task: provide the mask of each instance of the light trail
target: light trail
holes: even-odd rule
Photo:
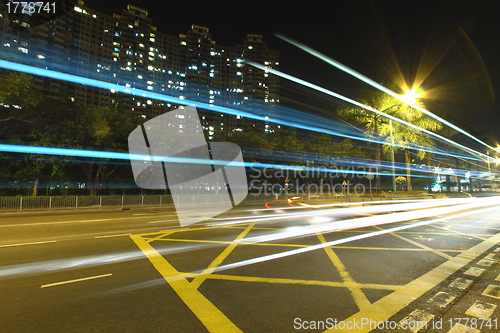
[[[193,100],[184,99],[141,89],[132,88],[117,84],[65,73],[2,60],[0,60],[0,68],[22,72],[29,74],[85,85],[132,95],[149,98],[156,100],[182,105],[188,105],[207,110],[210,110],[222,113],[236,116],[240,116],[265,122],[275,123],[281,125],[298,128],[310,131],[316,132],[358,140],[365,141],[364,137],[349,135],[328,129],[318,127],[269,117],[269,116],[258,115],[247,111],[225,107]],[[384,141],[373,139],[370,141],[384,144]]]
[[[378,216],[363,217],[353,220],[336,221],[325,225],[319,228],[309,226],[296,229],[306,235],[318,231],[326,232],[357,228],[369,225],[402,222],[416,218],[442,214],[494,205],[494,207],[478,211],[471,211],[448,217],[444,217],[418,223],[412,223],[403,226],[370,233],[366,235],[361,235],[300,249],[300,251],[293,250],[274,255],[261,257],[219,267],[216,271],[225,270],[292,255],[315,250],[356,240],[420,226],[491,210],[498,210],[498,197],[494,198],[470,199],[448,199],[438,200],[442,203],[451,207],[425,209],[425,207],[434,207],[437,202],[417,202],[412,206],[424,208],[421,212],[412,211]],[[4,266],[0,266],[0,279],[6,279],[34,274],[44,274],[71,269],[78,269],[143,259],[144,255],[140,250],[117,253],[111,253],[100,255],[71,258]],[[188,246],[173,246],[159,250],[160,255],[165,255],[200,250],[221,245],[212,242],[203,244],[192,244]],[[277,235],[270,235],[274,238],[258,238],[244,239],[240,240],[241,245],[273,240]],[[390,205],[385,206],[373,207],[381,212],[388,212],[397,210],[404,205]],[[286,218],[301,217],[309,217],[313,218],[319,214],[293,214]],[[291,237],[300,237],[301,233],[292,233],[285,231]],[[346,209],[338,210],[338,214],[346,213]],[[352,211],[357,212],[363,211],[358,207]],[[343,223],[341,228],[336,228],[339,223]],[[248,223],[255,223],[254,219]],[[223,227],[219,225],[213,228]],[[417,212],[419,216],[415,217]]]
[[[404,100],[400,95],[356,71],[309,47],[282,34],[277,33],[276,36],[281,39],[316,57],[337,68],[351,75],[376,88],[408,104],[414,108],[433,118],[476,141],[477,142],[495,151],[500,152],[500,150],[487,144],[479,139],[442,118],[417,105]]]
[[[485,208],[478,211],[471,211],[450,216],[419,222],[409,224],[401,226],[350,237],[306,247],[242,261],[217,267],[213,272],[218,272],[281,258],[316,250],[358,240],[418,227],[478,213],[494,210],[498,211],[498,199],[495,203],[488,201],[479,202],[470,204],[460,205],[457,207],[451,207],[443,209],[439,208],[431,209],[424,213],[419,213],[417,217],[414,217],[416,212],[408,212],[392,214],[380,216],[374,216],[358,218],[356,223],[352,223],[347,229],[359,228],[374,225],[402,222],[419,218],[423,218],[443,214],[451,214],[455,212],[494,205],[494,207]],[[244,239],[240,241],[243,244],[249,240]],[[336,229],[331,231],[346,230],[344,229]],[[335,224],[340,223],[337,220]]]
[[[366,214],[380,214],[398,211],[421,209],[427,209],[442,206],[452,206],[462,204],[468,204],[472,202],[476,202],[477,198],[463,198],[459,199],[413,200],[407,200],[395,201],[399,204],[391,204],[379,206],[372,206],[338,209],[319,210],[296,213],[282,214],[278,215],[274,214],[249,217],[227,218],[229,222],[209,224],[206,226],[224,226],[236,224],[263,222],[268,222],[276,220],[283,220],[291,218],[307,218],[319,216],[342,216],[361,213]],[[310,233],[307,229],[311,229],[311,226],[295,228],[297,230],[293,237],[306,235]],[[323,232],[335,230],[329,228],[337,228],[339,221],[335,221],[335,226],[322,226],[314,232]],[[300,233],[304,231],[298,231],[298,229],[306,230],[304,235]],[[360,201],[352,204],[360,205]],[[343,204],[337,204],[333,206],[343,206]]]
[[[293,76],[265,66],[252,61],[247,60],[246,63],[252,66],[275,75],[281,77],[326,94],[332,96],[350,103],[372,112],[376,113],[400,123],[433,136],[441,140],[477,155],[482,156],[486,159],[490,159],[492,161],[496,161],[496,159],[475,150],[467,147],[460,144],[433,132],[422,128],[410,123],[385,113],[351,99],[319,86]],[[419,150],[425,150],[425,147],[417,146]],[[387,145],[387,142],[383,143]]]
[[[49,155],[55,155],[81,157],[88,157],[108,159],[129,160],[133,163],[136,161],[149,161],[152,156],[105,151],[83,150],[59,148],[28,146],[0,144],[0,151],[16,153],[23,153]],[[365,175],[369,173],[376,175],[386,175],[385,173],[372,170],[361,170],[337,168],[299,166],[254,162],[232,162],[233,165],[243,166],[249,168],[253,168],[275,170],[283,170],[297,172],[323,172],[347,175],[348,174]],[[183,163],[200,164],[211,164],[212,161],[199,159],[162,156],[155,156],[155,162]],[[226,165],[232,161],[217,160],[213,160],[214,165]],[[423,173],[434,174],[435,171],[418,168],[411,169]],[[464,174],[469,171],[461,170],[454,169],[454,174]],[[426,175],[412,175],[416,177],[426,178]],[[406,166],[401,166],[397,168],[401,170],[406,170]],[[480,175],[480,172],[471,172],[471,175]],[[407,173],[395,173],[399,175],[403,176]]]
[[[17,71],[39,76],[95,87],[103,89],[112,90],[131,95],[144,97],[175,104],[186,105],[191,105],[200,108],[227,114],[246,117],[248,118],[306,130],[321,133],[362,141],[366,141],[365,137],[350,135],[329,129],[309,125],[301,123],[278,119],[266,116],[256,114],[242,110],[230,108],[202,102],[175,97],[146,90],[127,87],[116,83],[111,83],[98,80],[65,73],[2,60],[0,60],[0,68]],[[445,153],[437,150],[428,150],[413,144],[414,147],[424,151],[440,155]],[[370,138],[370,142],[374,142],[382,144],[387,144],[383,139]],[[69,154],[69,156],[76,156],[93,157],[88,155],[76,155],[69,152],[69,150],[64,150],[64,154]],[[38,151],[24,151],[22,152],[36,154],[44,150],[37,146]],[[405,146],[396,144],[397,147],[406,148]],[[323,122],[330,122],[323,119]],[[395,118],[395,121],[401,121]],[[452,140],[451,142],[456,145]]]

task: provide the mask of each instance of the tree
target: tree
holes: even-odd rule
[[[400,185],[402,190],[403,190],[403,183],[407,182],[406,181],[406,178],[402,176],[398,176],[396,179],[396,183]]]
[[[442,128],[441,123],[394,97],[382,92],[376,92],[369,95],[367,99],[359,101],[362,103],[377,110],[415,125],[426,130],[437,131]],[[349,119],[363,125],[366,129],[365,134],[370,138],[386,137],[386,143],[383,148],[387,151],[391,149],[392,145],[390,138],[391,132],[391,123],[388,118],[384,116],[357,106],[353,106],[339,109],[339,113]],[[395,144],[394,150],[404,149],[405,155],[405,159],[407,171],[407,186],[409,192],[411,189],[410,150],[417,146],[430,149],[435,146],[432,139],[421,131],[400,123],[396,121],[392,121],[392,133]],[[377,164],[380,165],[380,144],[376,142],[376,156]],[[416,149],[418,158],[422,160],[427,153],[421,149]],[[425,107],[421,101],[417,101],[417,105]],[[377,186],[380,186],[380,177],[377,182]]]
[[[386,142],[384,145],[384,150],[389,151],[392,147],[395,151],[404,150],[407,176],[407,190],[411,192],[411,165],[410,150],[416,150],[416,155],[419,159],[423,159],[429,153],[420,148],[431,150],[434,148],[434,142],[429,136],[422,131],[399,122],[393,121],[392,125],[386,121],[379,128],[380,134],[387,137]],[[393,115],[398,118],[426,130],[437,131],[442,128],[442,124],[438,121],[426,115],[420,111],[396,99],[395,104]],[[393,148],[390,136],[392,131],[395,146]],[[419,101],[416,104],[421,107],[425,108],[425,105]]]
[[[141,122],[140,118],[133,115],[130,111],[119,108],[87,108],[89,109],[80,110],[71,127],[80,130],[79,136],[82,137],[82,144],[78,144],[82,148],[90,148],[94,150],[103,151],[128,152],[128,136]],[[81,159],[79,165],[86,177],[86,186],[88,187],[90,195],[97,195],[103,182],[109,179],[115,172],[120,164],[112,164],[110,159],[106,158],[86,157]]]
[[[35,107],[43,100],[43,96],[41,92],[35,88],[32,82],[33,78],[26,74],[8,71],[9,72],[0,72],[0,85],[3,89],[0,89],[0,103],[2,104],[3,108],[0,118],[0,123],[13,120],[31,123],[35,122],[36,116],[40,115],[40,110]]]
[[[344,117],[347,121],[351,121],[362,125],[366,128],[365,135],[370,139],[377,139],[381,133],[381,127],[387,122],[387,118],[377,113],[365,109],[356,105],[345,107],[343,107],[338,110],[339,114]],[[382,92],[370,93],[366,98],[357,99],[360,103],[373,108],[379,111],[392,115],[395,113],[397,109],[401,106],[402,102],[387,94]],[[380,173],[381,159],[381,145],[379,142],[375,142],[375,156],[377,167]],[[381,178],[377,175],[377,188],[381,189]]]

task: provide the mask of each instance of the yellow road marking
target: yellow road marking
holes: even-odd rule
[[[132,235],[131,238],[178,295],[183,301],[210,332],[243,332],[233,323],[214,305],[206,298],[184,278],[177,277],[181,274],[162,257],[150,244],[139,235]]]
[[[446,228],[433,225],[429,225],[432,227],[440,229],[447,230],[449,232],[450,232],[466,236],[468,236],[476,238],[483,240],[487,240],[487,238],[481,237],[474,234],[469,234],[461,232],[455,230],[447,229]]]
[[[339,246],[331,246],[331,248],[336,249],[347,249],[364,250],[368,250],[395,251],[405,251],[424,252],[428,252],[434,249],[429,250],[422,248],[393,248],[373,247],[369,247],[347,246],[337,245]],[[217,241],[209,240],[187,239],[165,238],[155,239],[157,241],[188,242],[197,243],[203,243],[226,244],[231,244],[233,241]],[[309,247],[313,245],[293,244],[265,243],[259,242],[247,242],[241,241],[238,243],[242,245],[265,246],[290,247],[302,248],[300,247]],[[458,253],[464,252],[461,250],[443,249],[439,251],[445,252]],[[253,230],[257,228],[253,228]]]
[[[220,274],[212,274],[206,277],[208,279],[227,280],[234,281],[255,282],[266,283],[289,284],[313,285],[346,288],[350,287],[370,289],[385,290],[389,290],[393,291],[405,288],[405,286],[399,285],[371,284],[356,283],[328,281],[314,280],[289,279],[287,278],[270,278],[264,277],[244,276],[240,276]]]
[[[412,234],[427,235],[425,234],[434,235],[439,235],[456,236],[460,236],[458,235],[450,235],[450,233],[448,232],[443,232],[437,231],[433,232],[431,231],[427,232],[411,231],[398,231],[395,233],[400,234]],[[481,236],[482,235],[486,236],[489,234],[479,234],[476,233],[471,235]],[[448,230],[448,229],[443,228],[443,229]],[[467,235],[469,235],[468,233]]]
[[[201,275],[205,275],[210,274],[225,260],[238,244],[238,241],[244,238],[252,228],[255,224],[250,224],[244,231],[239,234],[233,242],[231,242],[229,246],[225,248],[223,252],[216,258],[214,260],[208,267],[208,268],[203,271]],[[206,279],[206,276],[201,276],[195,278],[191,283],[192,287],[197,289]]]
[[[391,235],[395,237],[404,241],[433,253],[442,257],[449,259],[453,258],[453,257],[440,251],[429,247],[412,240],[402,236],[395,233],[389,233],[389,235]],[[373,227],[379,230],[385,230],[377,226]]]
[[[164,232],[158,236],[151,238],[145,238],[143,239],[149,243],[150,243],[154,241],[159,240],[164,237],[176,232],[178,231],[174,230],[172,231],[170,231]]]
[[[265,227],[254,227],[253,230],[283,230],[283,228],[279,228]],[[240,226],[233,226],[227,225],[229,226],[223,226],[226,228],[243,229],[247,228],[246,227],[246,225]]]
[[[331,247],[325,247],[324,249],[333,264],[345,283],[354,300],[359,309],[361,310],[367,307],[371,304],[360,288],[356,286],[356,283],[349,273],[346,268],[343,264],[340,259],[335,253]],[[324,237],[322,233],[315,233],[322,244],[327,243],[326,239]]]
[[[374,321],[384,321],[391,317],[405,307],[429,290],[436,286],[457,271],[466,265],[500,241],[500,233],[499,233],[480,243],[449,260],[425,274],[405,285],[405,288],[397,290],[385,297],[372,304],[368,307],[348,318],[343,321],[356,321],[360,322],[364,318],[370,318]],[[352,331],[357,332],[370,332],[370,327],[365,327]],[[340,329],[337,326],[324,332],[335,332]]]
[[[366,247],[346,246],[331,246],[332,248],[347,249],[368,250],[372,250],[393,251],[408,251],[425,252],[431,251],[429,250],[421,248],[392,248],[372,247]],[[459,253],[464,252],[461,250],[443,249],[442,252],[448,252]]]
[[[185,239],[163,238],[157,240],[162,241],[184,242],[202,243],[206,243],[225,244],[231,244],[234,242],[230,241],[219,241],[203,240]],[[290,244],[279,244],[273,243],[251,242],[247,242],[241,241],[237,243],[243,245],[268,246],[290,247],[308,247],[312,245]]]

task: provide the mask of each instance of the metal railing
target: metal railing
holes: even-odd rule
[[[108,195],[106,196],[34,196],[0,197],[0,212],[45,210],[82,209],[92,209],[113,208],[120,209],[134,207],[160,207],[173,204],[173,199],[177,200],[176,204],[186,205],[209,204],[213,204],[223,201],[222,195],[192,195],[184,196],[180,199],[169,195],[127,195],[123,196],[115,195]],[[392,193],[373,193],[372,199],[368,193],[361,195],[354,194],[346,195],[309,195],[306,193],[302,193],[297,196],[305,199],[326,198],[341,203],[353,202],[367,203],[370,201],[384,200],[419,199],[432,198],[428,195],[406,195],[398,194],[393,197]],[[249,193],[243,202],[271,201],[276,199],[275,195],[269,192],[260,194],[254,193]],[[298,195],[293,193],[282,192],[277,199],[281,200],[291,198]]]
[[[0,197],[0,212],[13,211],[53,210],[72,209],[91,209],[114,208],[145,207],[161,207],[169,204],[173,204],[173,198],[169,195],[127,195],[123,196],[109,195],[107,196],[34,196]],[[181,204],[217,203],[224,199],[222,196],[194,195],[189,197],[184,197]],[[274,195],[268,194],[250,194],[245,198],[244,202],[250,202],[268,200],[275,200]],[[290,197],[283,192],[278,198],[283,199]]]

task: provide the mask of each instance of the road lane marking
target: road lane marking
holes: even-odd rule
[[[47,225],[58,224],[81,223],[103,222],[107,222],[125,220],[132,220],[139,219],[150,218],[150,216],[145,216],[135,217],[129,216],[131,217],[115,218],[102,219],[82,220],[61,221],[49,222],[30,223],[14,224],[0,225],[0,227],[8,227],[29,226]],[[155,218],[160,217],[165,217],[162,215],[160,216],[155,216]],[[169,216],[171,215],[167,215],[165,216]]]
[[[116,235],[111,235],[97,236],[95,237],[96,239],[103,238],[120,237],[121,236],[130,236],[130,234],[120,234]]]
[[[325,247],[324,250],[344,282],[350,285],[347,287],[360,311],[367,307],[371,304],[368,299],[360,288],[352,284],[356,283],[340,259],[331,247]],[[317,238],[319,239],[322,244],[328,243],[322,233],[316,233]]]
[[[43,288],[55,286],[67,284],[77,282],[95,279],[100,278],[107,277],[112,275],[112,273],[108,273],[110,274],[98,275],[100,276],[94,276],[83,278],[65,281],[54,283],[43,285],[40,287]]]
[[[173,219],[175,220],[160,220],[147,222],[147,223],[152,224],[158,223],[173,222],[178,222],[178,219]]]
[[[483,241],[488,239],[483,237],[478,236],[475,234],[470,234],[457,231],[434,225],[429,225],[432,227],[444,230],[446,230],[449,232],[454,233],[459,235],[471,237],[483,240]]]
[[[45,244],[49,243],[53,243],[57,242],[57,240],[53,240],[51,241],[46,241],[36,242],[24,243],[14,244],[0,245],[0,248],[11,247],[19,246],[30,245]]]
[[[283,278],[255,277],[257,276],[244,276],[220,274],[209,274],[206,279],[223,280],[233,281],[266,283],[285,284],[289,284],[312,285],[333,287],[346,288],[350,287],[381,290],[388,290],[392,291],[402,289],[405,287],[401,285],[395,285],[377,284],[367,283],[326,281],[316,280],[307,280]]]
[[[164,278],[170,286],[190,309],[194,314],[210,332],[219,332],[223,333],[236,332],[243,332],[232,322],[213,304],[201,293],[189,283],[185,277],[179,278],[180,273],[159,253],[151,246],[151,244],[140,235],[130,235],[131,238],[155,268]]]
[[[250,224],[247,228],[240,233],[224,250],[224,251],[211,262],[207,269],[202,272],[202,275],[207,275],[212,274],[217,267],[221,265],[223,261],[227,258],[236,247],[239,243],[239,241],[243,239],[250,231],[253,228],[254,224]],[[201,276],[196,278],[190,283],[194,288],[198,289],[202,283],[206,280],[207,276]]]
[[[497,305],[485,302],[478,300],[477,299],[474,303],[465,313],[466,314],[473,317],[484,319],[488,320],[497,307]]]
[[[447,254],[446,254],[439,250],[434,249],[417,242],[397,234],[398,233],[389,233],[389,235],[391,235],[406,242],[433,253],[444,258],[449,260],[449,259],[453,258],[453,257]],[[379,230],[385,230],[377,226],[373,227]]]
[[[391,248],[373,247],[369,247],[349,246],[332,246],[332,248],[337,249],[353,249],[360,250],[391,251],[407,251],[426,252],[431,252],[431,250],[422,248]],[[461,250],[443,249],[439,250],[442,252],[446,252],[459,253],[464,252]]]
[[[396,291],[372,304],[367,308],[345,319],[344,322],[357,320],[359,323],[364,318],[370,318],[375,321],[384,321],[391,317],[415,300],[434,287],[438,285],[450,276],[471,262],[500,241],[500,232],[486,240],[472,247],[442,264],[416,279],[405,285],[405,288]],[[337,332],[340,327],[335,327],[325,332]],[[358,332],[370,332],[369,328],[359,329]]]
[[[156,239],[154,240],[161,241],[181,242],[196,243],[203,243],[224,244],[230,244],[234,242],[230,241],[221,241],[205,240],[185,239],[163,238],[161,239]],[[308,247],[312,245],[293,244],[289,244],[267,243],[263,243],[247,242],[241,241],[237,243],[243,245],[266,246],[291,247]]]

